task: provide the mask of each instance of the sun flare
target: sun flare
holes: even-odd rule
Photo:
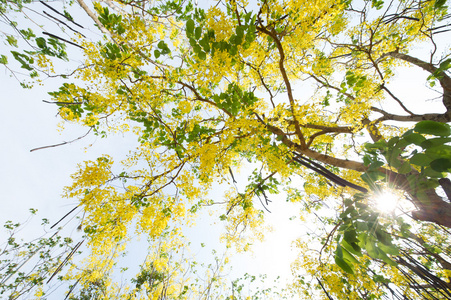
[[[391,213],[397,208],[399,200],[399,197],[389,191],[383,191],[377,194],[376,194],[374,199],[377,210],[383,213]]]

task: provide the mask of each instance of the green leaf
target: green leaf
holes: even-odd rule
[[[436,0],[434,6],[436,9],[440,9],[444,7],[444,5],[446,2],[446,0]]]
[[[451,142],[451,138],[430,138],[432,139],[428,139],[421,143],[420,146],[424,149],[445,144]]]
[[[159,58],[161,54],[159,50],[154,50],[154,52],[155,58]]]
[[[374,7],[378,10],[382,8],[383,7],[384,1],[382,0],[372,0],[372,7]]]
[[[451,159],[449,158],[441,158],[433,160],[430,164],[431,168],[435,171],[440,172],[448,172],[449,169],[451,169]]]
[[[26,30],[20,30],[21,33],[26,40],[29,40],[33,37],[35,37],[35,35],[31,29],[29,28]]]
[[[353,229],[349,230],[346,230],[344,233],[344,240],[350,244],[353,243],[358,242],[357,235],[356,231]]]
[[[236,31],[236,38],[235,42],[238,46],[239,45],[243,42],[244,34],[244,29],[245,27],[241,25],[242,26],[237,26]]]
[[[437,71],[441,72],[447,70],[451,68],[451,58],[446,59],[445,61],[441,62],[439,67]]]
[[[412,134],[414,132],[413,129],[410,129],[406,131],[402,136],[402,137],[406,137],[408,135]]]
[[[377,238],[380,243],[381,241],[381,243],[389,246],[392,245],[391,238],[391,236],[378,228],[377,227],[376,234]]]
[[[398,158],[402,151],[403,150],[394,148],[393,151],[387,152],[387,154],[385,156],[389,164],[390,165],[395,168],[397,168],[397,169],[401,167],[401,162]]]
[[[6,56],[5,55],[1,55],[0,60],[0,64],[2,64],[6,65],[8,62],[8,60]]]
[[[408,135],[403,138],[408,141],[410,143],[412,143],[416,145],[422,145],[420,144],[426,140],[426,138],[425,137],[418,133],[412,133]]]
[[[7,35],[6,39],[9,45],[10,45],[16,48],[18,47],[17,40],[14,36],[8,35]]]
[[[189,40],[190,45],[193,47],[194,47],[198,44],[197,43],[194,39],[190,37]]]
[[[341,258],[343,258],[343,254],[341,245],[339,244],[337,244],[336,253],[335,252],[336,257]]]
[[[207,39],[204,35],[204,39],[203,37],[199,42],[199,45],[201,45],[204,51],[208,53],[209,51],[210,53],[210,47],[209,43],[208,38]]]
[[[365,247],[365,248],[370,256],[373,258],[377,258],[379,257],[379,253],[377,248],[375,244],[375,242],[373,238],[369,237],[366,242]]]
[[[397,247],[394,245],[389,245],[379,244],[378,247],[383,251],[388,254],[396,256],[399,255],[399,251]]]
[[[383,149],[387,146],[385,141],[381,139],[381,140],[378,141],[374,143],[366,143],[364,147],[368,150],[375,149]]]
[[[200,54],[198,53],[202,52],[202,50],[200,46],[196,44],[196,45],[193,46],[193,50],[196,54]]]
[[[341,243],[342,247],[347,250],[351,253],[360,257],[362,257],[363,256],[361,252],[361,248],[359,247],[357,243],[348,244],[344,239]]]
[[[451,130],[449,125],[445,123],[442,123],[428,120],[424,120],[424,121],[419,122],[415,125],[414,130],[415,131],[419,133],[428,134],[439,136],[447,136],[451,135]]]
[[[362,174],[361,176],[360,176],[362,180],[368,184],[369,186],[373,186],[375,182],[376,182],[380,179],[385,178],[385,174],[379,171],[373,171]]]
[[[349,261],[351,263],[359,263],[358,261],[346,248],[342,248],[343,252],[343,257],[345,261]]]
[[[168,47],[164,41],[161,41],[157,44],[158,48],[163,49],[168,48]]]
[[[418,180],[416,175],[415,174],[411,174],[407,176],[407,179],[409,183],[410,188],[413,190],[415,190],[417,187],[417,180]]]
[[[410,163],[419,166],[428,166],[432,160],[429,156],[423,153],[417,153],[410,158]]]
[[[373,171],[371,170],[376,170],[383,166],[384,164],[384,162],[380,161],[376,161],[372,163],[371,163],[368,170]]]
[[[419,183],[419,185],[420,189],[425,190],[430,189],[434,189],[441,185],[439,184],[438,180],[434,179],[428,179],[425,181],[423,181]]]
[[[400,138],[396,136],[391,138],[390,139],[387,143],[388,147],[392,147],[398,142]]]
[[[247,32],[245,38],[247,48],[253,41],[254,41],[256,37],[255,32],[256,28],[255,25],[250,25]]]
[[[194,21],[191,19],[189,19],[186,24],[186,29],[188,34],[192,34],[194,30]]]
[[[198,40],[201,38],[202,30],[203,29],[199,26],[195,28],[195,39]]]
[[[436,178],[442,178],[445,176],[440,172],[435,171],[432,167],[427,167],[421,172],[424,174],[429,177]]]
[[[429,148],[425,151],[426,155],[427,155],[433,159],[440,158],[447,158],[451,157],[451,146],[449,145],[439,145],[441,146],[437,146]]]
[[[345,259],[335,256],[335,263],[342,269],[347,273],[352,274],[354,274],[353,268],[351,267],[352,266],[343,260]]]
[[[43,49],[47,47],[46,42],[46,40],[44,38],[40,37],[35,39],[36,43],[39,48]]]
[[[33,58],[28,56],[24,54],[19,53],[15,51],[11,51],[11,53],[17,61],[21,63],[21,68],[23,68],[27,70],[32,71],[33,69],[29,64],[29,63],[33,64],[34,61]]]
[[[378,257],[375,257],[382,260],[386,263],[392,266],[397,266],[397,263],[388,257],[384,251],[380,248],[378,246]]]
[[[205,60],[206,58],[206,53],[202,51],[201,50],[198,54],[198,56],[201,60]]]
[[[63,11],[65,16],[70,20],[73,21],[73,17],[68,13],[70,12],[68,12],[65,10]]]
[[[401,174],[405,174],[411,171],[411,166],[409,162],[407,161],[405,161],[398,170],[399,173]]]
[[[401,139],[396,143],[395,148],[399,149],[403,149],[404,148],[413,143],[408,141],[407,140],[403,138]]]
[[[356,226],[357,230],[363,232],[361,231],[366,231],[368,230],[368,226],[367,222],[356,222]],[[361,239],[360,233],[359,236],[359,241],[363,241]],[[352,245],[354,249],[356,248],[351,244],[351,247]],[[359,243],[360,245],[360,242]]]

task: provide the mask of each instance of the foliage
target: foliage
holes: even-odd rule
[[[67,257],[73,248],[73,240],[68,237],[62,237],[57,230],[51,236],[45,235],[37,239],[27,242],[19,238],[18,233],[27,226],[28,221],[23,224],[6,221],[3,226],[7,233],[7,241],[2,247],[0,254],[0,295],[9,299],[21,299],[44,295],[43,288],[57,269]],[[36,214],[36,210],[30,209],[32,215]],[[48,223],[48,219],[43,219],[43,225]]]
[[[413,129],[409,130],[399,137],[394,137],[387,141],[381,139],[374,143],[366,143],[365,149],[366,154],[363,159],[368,168],[366,172],[362,175],[362,179],[373,189],[376,194],[382,192],[383,182],[392,182],[392,184],[401,184],[387,179],[388,174],[380,171],[380,167],[387,165],[396,170],[397,174],[406,174],[408,183],[406,187],[412,197],[418,198],[417,208],[432,206],[426,193],[427,189],[440,187],[438,179],[446,177],[445,173],[449,173],[451,165],[451,154],[449,145],[451,132],[448,124],[425,120],[417,123]],[[372,258],[381,260],[390,265],[397,265],[394,261],[387,256],[387,254],[395,256],[399,255],[399,251],[392,242],[392,238],[378,221],[380,213],[373,211],[362,199],[365,195],[355,194],[354,201],[347,198],[344,202],[344,211],[340,216],[341,224],[339,230],[343,235],[343,240],[337,246],[335,261],[346,270],[352,274],[353,262],[357,262],[353,255],[362,256],[362,249],[365,249]],[[400,236],[409,237],[410,232],[405,230],[406,226],[399,232]],[[434,137],[428,138],[423,135],[431,135]],[[439,210],[439,206],[433,208]]]
[[[438,298],[449,293],[450,271],[449,235],[444,228],[451,228],[451,208],[446,177],[450,169],[451,78],[449,74],[449,46],[437,42],[448,35],[449,17],[446,1],[258,1],[220,1],[208,8],[177,0],[150,2],[107,1],[109,7],[94,1],[92,9],[82,1],[77,2],[104,35],[103,39],[86,37],[77,31],[66,42],[82,55],[83,65],[68,74],[59,74],[50,69],[53,58],[68,59],[63,39],[52,33],[47,40],[19,30],[14,22],[6,22],[26,41],[35,40],[32,50],[10,52],[21,68],[29,70],[33,78],[40,72],[65,79],[59,90],[49,93],[63,121],[80,124],[102,138],[118,132],[130,132],[136,136],[137,146],[130,150],[129,157],[117,163],[108,155],[81,163],[71,185],[65,188],[64,196],[77,201],[85,214],[82,223],[89,254],[84,262],[72,267],[65,278],[80,283],[79,298],[116,295],[159,299],[209,297],[221,290],[220,276],[209,277],[207,286],[185,292],[184,271],[190,270],[175,253],[182,247],[182,228],[192,223],[200,211],[214,205],[221,206],[220,218],[225,226],[224,243],[237,252],[249,250],[253,241],[264,239],[264,209],[268,209],[270,194],[286,191],[287,199],[302,206],[300,217],[309,222],[317,215],[323,229],[322,235],[309,237],[312,247],[321,248],[320,256],[302,256],[293,265],[293,273],[307,273],[292,284],[292,290],[310,299],[320,289],[323,297],[380,299],[389,295]],[[412,104],[394,94],[392,81],[396,82],[395,73],[405,65],[426,71],[429,77],[424,81],[439,89],[442,112],[416,113],[406,107]],[[150,245],[149,256],[129,286],[122,290],[112,280],[112,269],[134,232],[147,237]],[[391,217],[375,211],[371,203],[372,191],[380,191],[384,185],[399,191],[407,211],[401,216]],[[22,12],[27,5],[9,2],[2,5],[2,17]],[[235,186],[239,167],[255,168],[244,187]],[[229,187],[219,201],[211,200],[211,192],[218,182]],[[391,102],[401,107],[404,113],[397,114],[381,108]],[[10,34],[3,38],[12,48],[22,48]],[[308,251],[308,243],[299,240],[296,245],[301,251]],[[420,44],[430,50],[416,55],[413,49]],[[0,60],[15,75],[7,56],[3,55]],[[303,187],[294,185],[292,179],[301,176]],[[307,91],[313,84],[315,91],[309,96]]]

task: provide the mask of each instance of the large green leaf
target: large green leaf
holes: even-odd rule
[[[435,135],[436,136],[447,136],[451,135],[451,130],[449,125],[445,123],[442,123],[428,120],[424,120],[424,121],[419,122],[415,125],[414,130],[415,131],[419,133]]]
[[[399,255],[399,251],[397,247],[393,245],[385,245],[381,243],[377,246],[386,253],[390,254],[391,255]]]
[[[350,244],[353,243],[358,242],[357,235],[356,231],[353,229],[349,229],[351,230],[346,230],[344,233],[344,240]]]
[[[377,238],[379,242],[388,246],[391,246],[392,244],[391,240],[392,240],[391,236],[387,233],[383,231],[378,228],[377,228],[375,233],[376,233]]]
[[[443,174],[442,173],[435,170],[431,167],[427,167],[421,172],[427,176],[434,178],[442,178],[443,176]]]
[[[365,247],[369,255],[370,256],[374,258],[378,258],[379,256],[379,252],[376,246],[374,238],[369,237],[366,242]]]
[[[426,155],[433,159],[442,158],[450,158],[451,156],[451,146],[449,145],[439,145],[441,146],[437,146],[429,148],[425,151]]]
[[[423,153],[417,153],[410,158],[410,163],[419,166],[428,166],[433,159],[431,158],[427,155]]]
[[[398,173],[403,174],[409,173],[412,170],[411,167],[410,163],[407,161],[405,161],[398,170]]]
[[[343,257],[345,261],[349,261],[351,263],[359,263],[357,259],[345,248],[343,247],[342,249],[343,253]]]
[[[451,138],[431,138],[433,139],[428,139],[421,143],[420,146],[424,149],[445,144],[451,142]]]
[[[354,271],[351,265],[347,263],[344,259],[337,256],[335,256],[335,263],[342,269],[347,273],[352,274],[354,274]]]
[[[426,140],[426,138],[425,137],[418,133],[412,133],[410,134],[405,136],[404,139],[411,143],[415,144],[416,145],[422,145],[420,144]]]
[[[380,248],[378,248],[378,256],[377,258],[381,259],[386,263],[392,266],[396,266],[397,264],[397,263],[387,256],[385,252]]]
[[[342,247],[347,250],[351,253],[360,257],[362,256],[361,249],[358,245],[357,243],[348,244],[344,239],[341,243]]]
[[[433,161],[432,161],[430,165],[433,170],[439,172],[447,172],[450,168],[451,170],[451,158],[440,158]]]

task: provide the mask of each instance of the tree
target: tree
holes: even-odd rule
[[[0,294],[9,299],[14,299],[29,298],[33,295],[38,297],[43,294],[45,284],[47,289],[55,288],[49,284],[49,280],[70,252],[72,257],[80,245],[72,245],[73,241],[70,237],[62,237],[58,231],[44,235],[32,241],[26,242],[19,238],[19,232],[25,227],[31,218],[23,224],[10,221],[6,221],[3,226],[7,233],[7,241],[1,245],[2,249],[0,253]],[[49,221],[43,218],[42,225],[46,225]],[[35,215],[37,210],[31,209],[31,214]]]
[[[82,224],[91,251],[89,270],[110,256],[135,228],[157,241],[170,229],[177,233],[203,207],[221,203],[224,207],[223,220],[227,229],[225,244],[247,251],[252,239],[263,236],[264,212],[255,201],[259,198],[266,209],[270,194],[285,190],[290,201],[305,202],[305,212],[324,209],[327,201],[333,208],[324,222],[328,231],[325,247],[334,254],[334,261],[344,272],[353,273],[363,265],[375,272],[388,272],[385,265],[392,265],[399,272],[414,272],[417,267],[400,255],[405,244],[396,241],[400,236],[425,249],[421,236],[403,234],[401,223],[416,224],[423,230],[429,226],[451,228],[450,191],[446,177],[451,165],[450,135],[451,89],[449,49],[437,43],[437,36],[447,36],[449,16],[445,1],[320,1],[262,1],[250,4],[238,1],[222,1],[208,8],[200,8],[190,2],[175,1],[153,2],[107,2],[108,6],[93,2],[94,10],[82,1],[77,2],[106,37],[94,41],[77,33],[70,43],[80,49],[84,65],[61,77],[68,79],[58,90],[50,93],[62,120],[87,126],[90,132],[103,137],[118,131],[135,133],[139,143],[119,168],[108,155],[81,164],[72,184],[65,189],[65,196],[78,200],[85,214]],[[428,85],[439,89],[443,112],[413,113],[408,99],[400,99],[392,90],[390,83],[399,66],[408,65],[428,72]],[[379,191],[384,184],[397,189],[414,208],[408,214],[413,220],[386,220],[368,206],[372,191]],[[49,57],[64,58],[62,38],[58,35],[46,33],[52,40],[34,39],[38,49],[21,53],[11,52],[16,60],[36,77],[43,68],[52,66]],[[449,248],[441,256],[433,251],[426,255],[442,263],[434,266],[434,275],[449,285]],[[234,174],[240,166],[258,164],[243,192],[233,188]],[[231,186],[220,201],[209,200],[208,192],[217,182]],[[404,114],[393,113],[377,106],[390,100],[403,108]],[[419,44],[429,48],[430,54],[418,57],[411,51]],[[363,287],[370,291],[374,283],[385,289],[390,289],[384,279]],[[295,187],[290,180],[299,175],[304,181],[303,188]],[[408,288],[408,275],[402,275],[403,280],[396,283],[401,290]],[[301,93],[312,83],[316,91],[309,98]],[[366,283],[368,272],[360,271],[358,276]],[[436,238],[449,239],[444,228]],[[337,232],[336,245],[328,243]],[[369,218],[373,226],[361,227]],[[88,278],[85,283],[94,282],[100,278]],[[342,199],[338,204],[331,204],[332,199]],[[314,195],[323,201],[310,201]],[[369,254],[365,258],[357,259],[363,253]],[[383,297],[385,292],[372,297]]]

